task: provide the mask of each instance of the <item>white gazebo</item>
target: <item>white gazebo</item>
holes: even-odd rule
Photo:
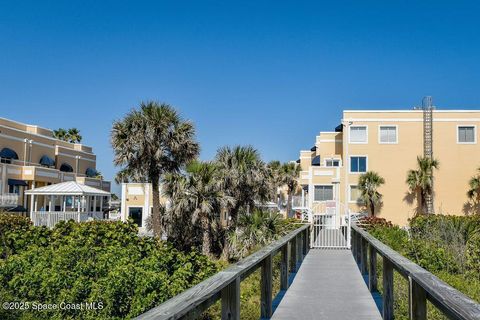
[[[111,195],[109,192],[89,186],[74,181],[70,181],[37,188],[25,191],[25,194],[31,196],[30,203],[30,217],[35,226],[44,226],[53,227],[57,222],[61,221],[74,220],[79,222],[96,219],[103,219],[103,209],[104,199],[108,203]]]

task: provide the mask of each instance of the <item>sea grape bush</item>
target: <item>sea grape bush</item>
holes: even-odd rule
[[[134,317],[207,278],[217,271],[219,266],[194,250],[187,253],[179,251],[166,242],[159,242],[151,238],[138,236],[136,226],[131,223],[96,221],[78,224],[72,221],[59,223],[51,231],[41,228],[34,227],[17,218],[1,217],[2,231],[8,226],[8,239],[24,239],[21,232],[42,233],[47,241],[27,241],[21,246],[16,244],[15,240],[9,242],[10,254],[0,261],[0,302],[19,301],[37,302],[54,304],[69,303],[94,302],[102,304],[102,308],[95,310],[47,310],[43,311],[21,310],[0,310],[0,319],[121,319]]]

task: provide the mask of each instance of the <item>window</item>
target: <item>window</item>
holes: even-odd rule
[[[331,186],[315,186],[314,189],[314,201],[324,201],[333,200],[333,186],[329,185]]]
[[[349,200],[350,202],[363,203],[363,201],[361,197],[361,193],[360,190],[357,185],[351,185],[350,188],[350,196]]]
[[[138,227],[142,227],[142,216],[143,208],[141,207],[130,207],[129,210],[129,218],[131,218],[135,224],[137,224]]]
[[[367,127],[365,126],[351,126],[350,129],[350,143],[367,143]]]
[[[351,159],[350,168],[350,172],[353,173],[363,173],[367,171],[367,157],[363,156],[353,156],[349,159]]]
[[[393,143],[397,143],[397,127],[395,126],[380,126],[379,129],[379,142],[382,143],[386,144]]]
[[[475,128],[474,126],[458,126],[458,143],[476,143]]]
[[[340,165],[340,160],[336,159],[326,159],[325,162],[325,166],[328,167],[339,167]]]

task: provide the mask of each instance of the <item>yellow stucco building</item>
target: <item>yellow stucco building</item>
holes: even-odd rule
[[[97,176],[96,165],[96,157],[91,147],[76,143],[71,143],[54,138],[52,130],[22,123],[11,120],[0,118],[0,209],[24,212],[28,212],[29,202],[24,193],[27,190],[61,182],[73,181],[109,192],[110,192],[111,183]]]
[[[416,169],[416,158],[424,153],[424,111],[414,110],[345,110],[340,125],[331,132],[320,132],[312,149],[300,151],[299,164],[302,170],[300,176],[301,194],[294,199],[294,207],[299,208],[305,207],[314,213],[321,213],[326,211],[329,204],[337,206],[339,212],[346,212],[347,207],[351,213],[365,212],[366,208],[359,203],[357,185],[359,176],[366,171],[375,171],[385,179],[385,184],[378,190],[383,196],[383,203],[376,215],[400,225],[407,225],[408,219],[414,216],[417,204],[416,199],[409,194],[406,182],[407,170]],[[478,143],[478,127],[480,123],[480,110],[432,110],[432,139],[433,157],[439,161],[439,169],[434,172],[434,213],[445,214],[471,214],[467,192],[469,179],[476,174],[480,164],[480,147]]]

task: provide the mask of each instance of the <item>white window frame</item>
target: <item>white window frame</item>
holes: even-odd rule
[[[349,165],[348,169],[350,174],[363,174],[367,172],[368,172],[368,156],[366,155],[349,155]],[[351,171],[352,157],[365,157],[366,159],[366,168],[365,172],[353,172]]]
[[[394,124],[390,125],[379,125],[378,128],[378,143],[381,144],[398,144],[399,138],[399,134],[398,125],[393,125]],[[396,135],[396,140],[393,142],[382,142],[381,139],[381,129],[383,128],[387,128],[389,127],[395,127]]]
[[[314,184],[313,187],[313,202],[316,203],[324,203],[328,201],[332,201],[336,199],[335,189],[333,184]],[[331,187],[332,187],[332,193],[333,199],[331,200],[315,200],[315,187],[318,187],[316,186]]]
[[[358,199],[352,200],[351,198],[351,194],[352,186],[354,186],[358,188],[358,184],[349,184],[348,195],[348,202],[354,204],[359,204]]]
[[[476,144],[477,142],[477,126],[473,124],[460,124],[462,125],[457,125],[456,130],[456,139],[457,144]],[[460,142],[459,139],[459,131],[460,127],[473,127],[474,131],[474,141],[472,142]]]
[[[338,161],[339,163],[338,167],[342,167],[342,162],[340,158],[325,158],[324,161],[324,167],[333,168],[337,168],[337,166],[327,166],[327,161]]]
[[[368,144],[369,136],[368,129],[368,125],[350,125],[349,128],[348,136],[349,144]],[[351,129],[353,128],[365,128],[366,132],[366,140],[363,142],[352,142],[351,139]]]

